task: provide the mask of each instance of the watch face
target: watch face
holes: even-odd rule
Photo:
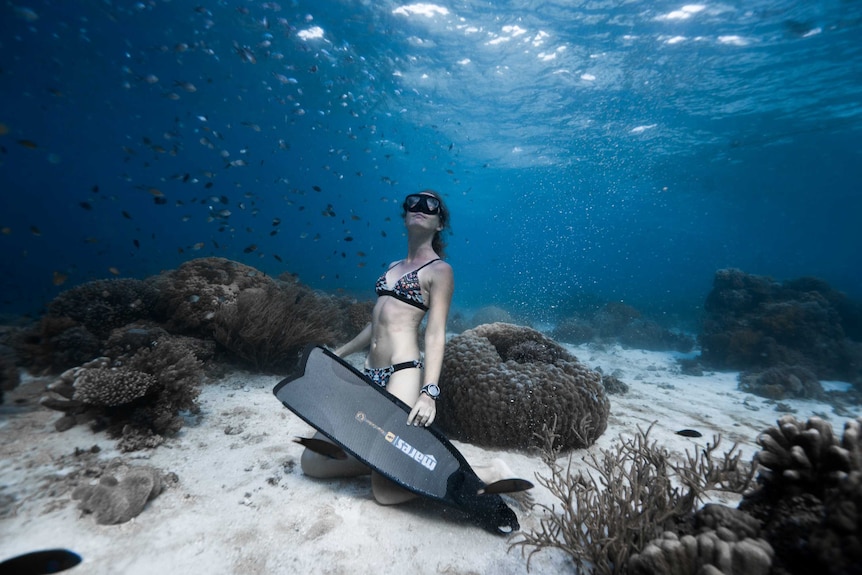
[[[424,391],[431,397],[435,399],[440,395],[440,391],[439,387],[435,384],[430,384],[425,386]]]

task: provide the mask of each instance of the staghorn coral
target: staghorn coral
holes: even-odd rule
[[[558,446],[567,449],[591,445],[606,429],[610,405],[601,383],[601,375],[585,367],[563,348],[532,328],[501,323],[480,326],[454,337],[447,343],[441,378],[442,393],[439,410],[440,424],[447,432],[467,441],[490,446],[524,448],[537,445],[542,441],[537,436],[545,422],[556,421],[559,430],[555,438]]]
[[[157,298],[156,290],[148,283],[134,279],[111,279],[91,281],[72,288],[59,294],[48,306],[49,315],[56,317],[67,317],[82,325],[90,332],[100,338],[106,338],[111,330],[134,321],[151,317],[152,310]]]
[[[48,395],[41,399],[42,406],[64,412],[64,416],[54,423],[59,432],[78,424],[92,421],[95,432],[106,428],[110,436],[121,440],[118,445],[124,451],[155,447],[164,441],[164,437],[175,434],[183,425],[182,412],[198,413],[197,398],[200,392],[199,384],[203,374],[201,361],[197,359],[185,339],[166,336],[156,341],[149,347],[138,349],[132,356],[122,355],[117,358],[102,357],[67,371],[48,387]]]
[[[672,461],[669,452],[648,439],[651,427],[628,438],[620,437],[616,450],[602,449],[599,455],[588,453],[584,459],[591,472],[583,473],[573,469],[571,455],[565,464],[559,461],[559,449],[554,447],[553,431],[546,429],[543,458],[550,471],[550,476],[537,475],[538,483],[548,489],[559,505],[538,505],[544,512],[537,529],[517,534],[511,546],[529,550],[527,564],[534,553],[549,548],[559,549],[571,557],[579,573],[615,574],[626,573],[631,556],[643,552],[654,539],[691,521],[696,504],[703,499],[705,492],[717,489],[739,493],[749,488],[754,471],[742,464],[736,444],[720,458],[715,454],[722,438],[717,437],[697,454],[689,454],[680,462]]]
[[[234,355],[259,370],[287,371],[296,367],[302,349],[309,343],[332,344],[343,336],[337,329],[341,321],[341,311],[334,299],[316,293],[295,281],[289,281],[263,289],[248,289],[239,294],[235,302],[222,307],[213,319],[214,338]]]
[[[141,513],[145,505],[161,493],[162,489],[161,471],[151,467],[131,467],[119,481],[114,475],[103,475],[97,485],[87,485],[76,488],[72,494],[72,499],[80,501],[78,508],[87,514],[94,514],[97,523],[101,525],[113,525],[127,522]]]
[[[197,259],[186,262],[174,270],[152,277],[147,280],[160,294],[156,307],[159,315],[168,318],[165,327],[170,333],[193,335],[207,338],[212,336],[212,321],[216,314],[222,307],[234,303],[240,293],[248,289],[264,289],[276,285],[273,280],[255,268],[223,258],[210,257]]]

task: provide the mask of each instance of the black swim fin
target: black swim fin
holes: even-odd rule
[[[526,480],[514,478],[497,481],[487,485],[476,493],[479,495],[512,493],[525,491],[534,487],[534,484]]]
[[[31,575],[42,575],[56,573],[69,569],[81,563],[82,559],[79,555],[69,550],[57,548],[32,552],[17,556],[0,562],[0,574]]]
[[[330,458],[340,460],[346,460],[348,456],[345,451],[338,446],[330,442],[315,438],[296,437],[293,441],[300,444],[311,451]]]

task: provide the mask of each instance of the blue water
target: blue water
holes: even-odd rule
[[[696,317],[718,268],[734,267],[781,280],[816,275],[852,296],[862,298],[862,1],[742,1],[692,4],[646,1],[442,1],[413,4],[383,0],[250,2],[34,0],[0,6],[0,313],[36,313],[60,291],[90,280],[117,276],[144,278],[196,257],[219,256],[243,262],[274,276],[289,271],[313,287],[370,298],[379,269],[405,254],[399,205],[404,195],[428,187],[445,193],[453,215],[448,254],[456,273],[455,309],[494,304],[548,322],[585,302],[626,301],[657,319]]]

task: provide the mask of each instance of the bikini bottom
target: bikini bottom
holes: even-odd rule
[[[385,388],[392,374],[405,369],[419,368],[423,368],[423,361],[420,359],[404,362],[381,368],[365,368],[364,372],[366,376],[379,386]]]

